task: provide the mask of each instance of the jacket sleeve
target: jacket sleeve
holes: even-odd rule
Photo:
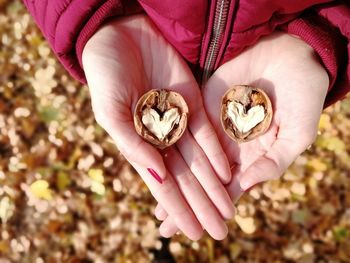
[[[291,34],[298,36],[311,46],[319,56],[324,66],[328,73],[330,80],[330,84],[328,93],[325,104],[326,107],[344,97],[350,90],[350,5],[340,1],[336,1],[329,4],[317,6],[303,13],[301,16],[282,26],[282,29]]]
[[[84,72],[82,66],[82,55],[83,49],[88,40],[108,18],[138,13],[142,11],[136,0],[57,0],[53,1],[49,0],[23,0],[28,10],[32,15],[56,55],[60,61],[72,76],[82,82],[86,83]]]

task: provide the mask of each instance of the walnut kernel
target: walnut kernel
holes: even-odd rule
[[[247,142],[261,135],[267,131],[271,123],[273,113],[270,99],[264,91],[258,88],[243,85],[239,85],[233,87],[226,92],[222,98],[221,113],[221,121],[223,128],[228,136],[236,142]]]
[[[137,103],[134,113],[134,123],[137,133],[144,139],[158,148],[163,149],[173,144],[181,137],[187,126],[188,112],[188,107],[182,96],[177,92],[166,90],[156,90],[154,89],[149,91],[141,97]]]

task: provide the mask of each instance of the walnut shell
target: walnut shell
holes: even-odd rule
[[[134,111],[134,125],[138,134],[145,140],[158,148],[163,149],[173,144],[180,139],[186,128],[189,111],[186,102],[180,94],[176,92],[162,89],[160,90],[152,89],[143,95],[138,101]]]
[[[270,126],[272,119],[273,113],[271,101],[265,92],[259,88],[243,85],[238,85],[229,89],[224,95],[222,99],[221,110],[221,123],[224,130],[231,139],[239,143],[249,141],[265,133]]]

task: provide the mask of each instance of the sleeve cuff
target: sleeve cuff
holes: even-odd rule
[[[82,54],[85,46],[88,41],[92,36],[100,27],[104,23],[110,18],[115,17],[126,15],[130,15],[143,12],[141,6],[135,1],[126,1],[123,3],[119,0],[108,0],[102,5],[96,11],[89,19],[85,24],[79,34],[75,46],[76,58],[79,64],[71,73],[74,76],[80,81],[86,85],[86,79],[83,68],[82,61]]]
[[[316,15],[311,15],[295,19],[281,28],[288,33],[298,36],[313,48],[318,55],[329,76],[330,82],[328,92],[331,91],[337,80],[339,73],[343,71],[346,64],[346,60],[347,56],[343,55],[346,53],[346,39],[341,34],[337,28],[333,27],[322,18]],[[339,99],[337,98],[333,98],[332,101]]]

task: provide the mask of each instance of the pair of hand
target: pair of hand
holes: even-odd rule
[[[160,231],[163,236],[169,237],[179,230],[191,239],[199,239],[205,229],[214,239],[223,239],[228,231],[224,220],[232,218],[234,214],[233,200],[237,200],[243,192],[257,183],[280,176],[300,153],[312,143],[316,135],[318,121],[323,107],[328,85],[328,76],[318,61],[311,47],[295,37],[280,33],[263,38],[259,42],[216,70],[204,87],[200,89],[186,63],[146,16],[138,15],[112,21],[100,28],[91,38],[86,45],[83,54],[83,65],[91,93],[92,107],[97,121],[112,137],[120,151],[142,177],[159,204],[155,211],[157,218],[164,221],[160,227]],[[149,90],[163,88],[170,89],[181,93],[188,104],[190,113],[188,129],[176,145],[162,151],[157,150],[137,135],[133,123],[133,110],[140,96]],[[234,84],[252,84],[265,90],[272,100],[274,111],[273,123],[267,133],[248,143],[237,144],[230,140],[221,127],[219,114],[222,94]],[[146,168],[152,168],[162,179],[162,183],[157,182]]]

